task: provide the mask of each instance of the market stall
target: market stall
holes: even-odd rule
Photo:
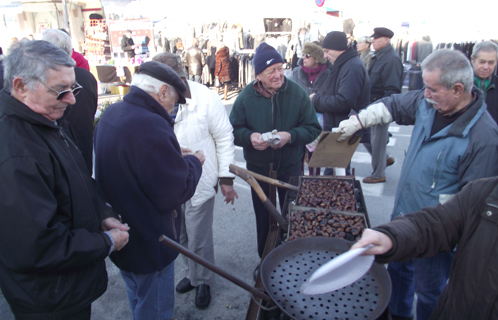
[[[141,19],[119,20],[91,19],[85,22],[85,48],[86,56],[90,64],[90,71],[100,83],[131,83],[133,74],[137,71],[140,63],[147,60],[150,56],[148,46],[153,44],[153,37],[152,20],[145,18]],[[136,51],[136,55],[134,59],[130,59],[121,48],[121,39],[127,30],[131,30],[134,42],[140,46]]]

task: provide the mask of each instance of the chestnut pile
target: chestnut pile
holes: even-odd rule
[[[313,207],[320,207],[326,209],[354,212],[356,211],[356,200],[354,192],[354,188],[351,182],[334,179],[303,179],[296,204],[300,206]]]
[[[290,231],[288,241],[301,238],[320,236],[329,237],[333,237],[343,239],[350,241],[355,241],[365,228],[364,218],[360,216],[340,214],[335,214],[326,210],[312,209],[308,211],[296,211],[290,214]]]

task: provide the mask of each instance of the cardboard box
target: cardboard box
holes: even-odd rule
[[[118,85],[118,90],[120,95],[124,95],[128,93],[130,91],[130,87],[127,85],[120,85],[119,87]]]
[[[350,162],[353,155],[362,137],[354,135],[347,140],[341,142],[337,142],[337,138],[342,134],[338,132],[322,132],[312,157],[309,163],[309,167],[325,167],[332,168],[337,167],[342,168],[346,168]]]

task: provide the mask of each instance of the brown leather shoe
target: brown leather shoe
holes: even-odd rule
[[[389,157],[386,161],[386,167],[393,165],[395,163],[395,159],[393,157]]]
[[[371,176],[369,176],[361,180],[365,183],[377,183],[386,182],[386,178],[385,177],[379,178],[375,178]]]

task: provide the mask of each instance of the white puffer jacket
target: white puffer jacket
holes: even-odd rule
[[[192,99],[186,99],[186,104],[179,106],[175,122],[174,130],[181,147],[190,149],[194,152],[199,150],[203,151],[206,159],[202,168],[202,175],[194,195],[191,199],[193,206],[197,206],[203,203],[215,195],[215,188],[219,178],[232,178],[235,176],[229,172],[229,165],[235,162],[235,152],[233,132],[233,128],[228,118],[227,112],[218,95],[203,85],[199,83],[187,80]]]

